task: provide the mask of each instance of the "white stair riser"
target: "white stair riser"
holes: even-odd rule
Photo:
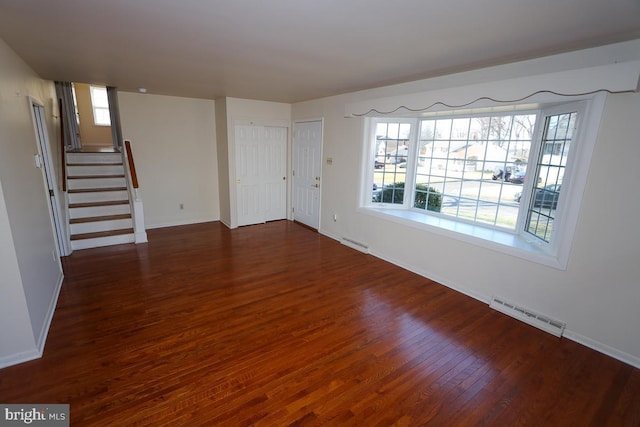
[[[72,190],[77,189],[107,188],[120,187],[126,187],[126,183],[124,178],[97,178],[93,179],[68,179],[68,188]]]
[[[69,208],[69,216],[71,219],[93,217],[98,216],[102,216],[124,214],[130,214],[131,212],[129,204],[120,204],[122,205],[103,206],[91,207],[87,207]]]
[[[124,175],[124,169],[122,165],[106,165],[102,166],[67,166],[67,175],[71,177],[78,176],[88,176],[111,175]]]
[[[112,220],[91,222],[83,223],[71,224],[70,227],[71,235],[83,234],[87,233],[107,231],[111,231],[115,230],[133,228],[132,221],[129,217],[129,219]]]
[[[134,234],[127,234],[123,235],[105,237],[89,239],[75,240],[71,241],[71,246],[73,250],[77,250],[90,248],[129,243],[133,243],[135,240]]]
[[[75,193],[69,193],[69,203],[81,203],[100,202],[109,201],[124,200],[128,199],[128,192],[124,190],[120,191],[107,191],[97,192]]]
[[[91,163],[122,163],[122,155],[119,153],[85,153],[81,154],[77,153],[66,153],[66,161],[68,164]]]
[[[67,193],[69,204],[76,204],[106,202],[115,202],[129,199],[129,190],[90,191],[94,189],[104,189],[127,188],[126,178],[100,178],[101,176],[124,175],[125,171],[120,153],[67,153],[67,176],[72,178],[67,180],[67,186],[69,190],[88,190],[76,193],[72,192]],[[90,233],[94,233],[133,229],[133,218],[119,219],[69,224],[70,235],[74,236]],[[127,214],[131,216],[131,207],[128,202],[123,204],[100,206],[69,208],[68,213],[68,219],[75,219]],[[129,233],[121,235],[85,239],[71,240],[71,249],[75,250],[130,243],[135,242],[135,233]]]

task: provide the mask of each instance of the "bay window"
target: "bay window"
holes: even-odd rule
[[[515,251],[525,258],[536,257],[553,266],[564,268],[577,216],[599,117],[590,106],[594,99],[584,99],[579,102],[515,105],[506,108],[424,113],[411,117],[370,117],[363,186],[362,208],[364,212],[411,225],[442,230],[454,236],[488,245],[503,251]],[[601,111],[604,95],[597,98]]]

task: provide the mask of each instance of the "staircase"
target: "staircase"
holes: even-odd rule
[[[71,246],[72,250],[134,242],[135,238],[129,196],[121,154],[116,152],[112,153],[99,152],[91,153],[77,153],[66,153],[66,167],[68,195],[68,214]]]

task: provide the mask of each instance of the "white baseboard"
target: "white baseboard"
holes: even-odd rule
[[[36,347],[27,351],[8,356],[0,357],[0,369],[34,360],[42,357],[48,333],[58,300],[64,277],[63,272],[61,271],[57,281],[55,289],[50,302],[42,329],[36,343]]]
[[[479,294],[463,287],[449,282],[443,278],[421,269],[407,264],[401,261],[381,254],[370,248],[370,254],[378,258],[391,263],[456,291],[487,304],[491,303],[491,297]],[[606,355],[640,369],[640,358],[604,344],[587,337],[579,334],[565,328],[562,336],[598,352]],[[340,238],[320,229],[320,233],[339,242]]]
[[[222,219],[217,220],[220,222],[224,225],[229,229],[233,229],[234,228],[230,226],[232,225],[226,221]]]
[[[621,361],[634,367],[640,369],[640,358],[604,344],[572,331],[565,329],[563,336],[571,340],[604,354]]]
[[[41,330],[40,335],[37,340],[36,343],[40,356],[43,354],[46,341],[52,320],[54,315],[64,278],[63,272],[60,272],[60,274],[46,314],[45,318],[45,322]]]
[[[401,261],[381,254],[376,251],[370,251],[371,255],[391,263],[435,282],[446,287],[463,294],[487,304],[491,302],[491,297],[477,293],[466,288],[450,282],[439,276],[423,269],[417,268]]]
[[[43,354],[35,348],[34,349],[27,351],[8,356],[0,357],[0,369],[16,365],[23,363],[40,358]]]
[[[151,229],[171,227],[177,226],[197,224],[201,223],[212,222],[220,221],[220,219],[206,218],[204,219],[195,219],[175,221],[164,223],[154,224],[152,225],[146,224],[146,228],[147,230]]]
[[[146,243],[148,242],[147,238],[147,234],[146,231],[142,231],[144,232],[135,232],[134,237],[135,235],[135,241],[134,243],[138,244],[142,243]]]

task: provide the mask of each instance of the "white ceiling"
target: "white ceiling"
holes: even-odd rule
[[[438,75],[632,39],[640,38],[640,0],[242,0],[0,0],[0,37],[26,61],[42,78],[110,85],[129,92],[144,86],[151,93],[211,99],[224,96],[286,102],[294,102]]]

